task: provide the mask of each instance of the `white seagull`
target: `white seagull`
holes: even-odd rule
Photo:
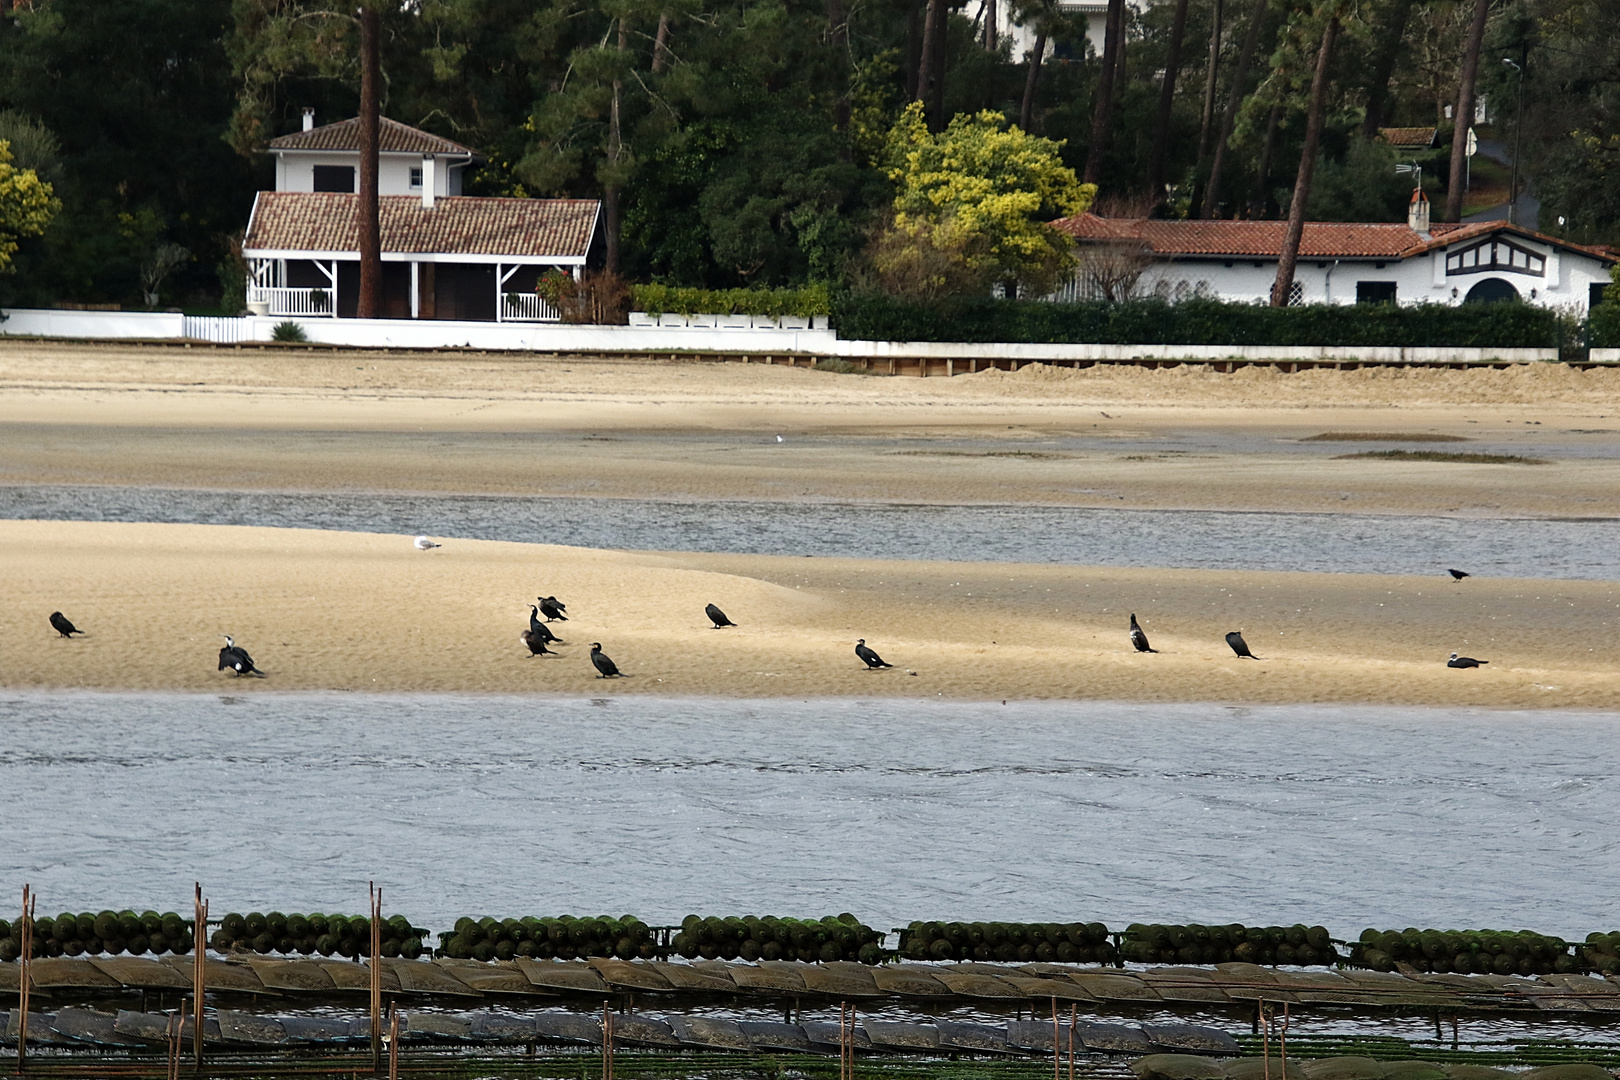
[[[415,536],[414,545],[416,549],[425,551],[441,547],[441,544],[434,542],[424,535]]]

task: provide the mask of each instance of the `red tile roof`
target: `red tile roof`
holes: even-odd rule
[[[1387,127],[1378,129],[1379,138],[1391,146],[1404,147],[1431,148],[1437,144],[1437,129],[1433,127],[1408,127],[1402,128]]]
[[[1139,243],[1160,255],[1247,258],[1278,258],[1283,245],[1286,221],[1258,221],[1139,219],[1104,219],[1088,213],[1054,222],[1053,226],[1084,243]],[[1462,224],[1433,224],[1428,240],[1405,224],[1310,222],[1304,226],[1299,255],[1303,258],[1342,258],[1403,259],[1496,231],[1507,231],[1560,248],[1609,259],[1601,249],[1574,245],[1500,221]]]
[[[268,145],[271,150],[331,151],[359,152],[359,118],[346,120],[271,139]],[[382,152],[420,154],[474,155],[474,151],[457,143],[384,117],[380,122],[379,143]]]
[[[584,259],[595,232],[600,204],[593,200],[573,200],[455,197],[439,198],[432,209],[424,209],[418,196],[381,196],[379,202],[382,249],[386,253],[470,255]],[[259,192],[243,247],[247,251],[302,251],[358,254],[357,194],[336,193]]]

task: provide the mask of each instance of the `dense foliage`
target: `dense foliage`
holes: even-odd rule
[[[603,197],[619,270],[628,280],[707,288],[875,285],[910,294],[979,292],[986,278],[1027,291],[1064,271],[1064,250],[1041,225],[1081,204],[1072,175],[1096,175],[1098,206],[1108,213],[1277,217],[1285,214],[1303,138],[1311,64],[1323,12],[1338,12],[1343,26],[1328,71],[1319,167],[1307,214],[1322,220],[1401,220],[1411,182],[1394,165],[1421,165],[1426,188],[1443,189],[1472,0],[1235,0],[1215,33],[1216,0],[1175,0],[1126,8],[1124,52],[1111,83],[1103,142],[1092,145],[1102,74],[1099,25],[1049,2],[982,6],[945,0],[936,56],[923,59],[925,0],[593,0],[362,0],[381,13],[385,114],[479,148],[489,161],[470,181],[472,194]],[[357,106],[355,0],[0,0],[0,137],[62,204],[41,236],[17,235],[16,272],[0,278],[0,303],[66,301],[239,306],[243,271],[238,248],[255,190],[271,185],[265,141],[297,128],[305,106],[323,123],[353,115]],[[1522,140],[1521,168],[1542,201],[1541,228],[1583,242],[1620,242],[1620,27],[1609,0],[1496,0],[1490,4],[1477,82],[1487,110],[1469,210],[1488,204],[1509,178],[1499,159]],[[1039,183],[987,200],[971,190],[1026,151],[1040,151]],[[1440,129],[1437,149],[1395,149],[1373,136],[1387,125]],[[1038,66],[1031,36],[989,35],[982,16],[996,9],[1043,33]],[[906,106],[931,95],[924,69],[938,88],[940,109],[926,119]]]
[[[632,309],[655,316],[665,314],[744,314],[776,317],[787,316],[810,317],[828,315],[831,309],[830,294],[824,285],[812,285],[801,288],[716,290],[653,284],[632,287]]]
[[[1326,342],[1348,346],[1441,346],[1499,348],[1522,347],[1551,348],[1562,342],[1557,312],[1522,304],[1396,306],[1392,305],[1309,305],[1280,308],[1198,299],[1173,304],[1154,299],[1112,304],[1104,302],[1065,304],[956,297],[932,303],[905,302],[873,294],[845,294],[835,299],[833,323],[843,337],[878,340],[912,341],[1307,346]]]

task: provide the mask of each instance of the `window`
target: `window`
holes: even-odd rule
[[[414,189],[421,189],[423,182],[423,171],[421,167],[410,168],[409,186]]]
[[[313,191],[320,192],[355,193],[355,167],[349,166],[315,165],[313,169]]]
[[[1390,281],[1358,281],[1356,287],[1356,303],[1361,304],[1394,303],[1397,298],[1397,283]]]
[[[1607,287],[1606,283],[1594,283],[1589,286],[1589,307],[1595,307],[1604,302],[1604,292]]]
[[[1287,302],[1287,306],[1301,306],[1304,302],[1304,294],[1303,283],[1296,281],[1291,284],[1288,295]]]

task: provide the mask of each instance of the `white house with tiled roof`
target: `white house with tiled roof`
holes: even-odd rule
[[[462,172],[480,159],[475,150],[385,118],[380,122],[379,219],[382,254],[382,317],[474,321],[555,321],[558,315],[535,291],[540,276],[553,269],[579,276],[589,259],[598,231],[600,205],[597,201],[475,197],[462,195]],[[359,276],[359,126],[357,118],[316,128],[308,111],[304,131],[270,141],[267,151],[276,157],[276,191],[258,193],[242,248],[250,269],[249,309],[271,315],[354,317],[357,307]]]
[[[1306,223],[1300,247],[1292,303],[1398,302],[1403,304],[1475,302],[1518,298],[1542,306],[1567,307],[1582,315],[1598,300],[1616,258],[1608,249],[1581,246],[1502,222],[1428,225],[1425,199],[1405,223]],[[1283,221],[1106,219],[1087,214],[1053,223],[1078,242],[1082,274],[1062,298],[1090,298],[1102,290],[1101,278],[1139,275],[1132,290],[1136,295],[1202,295],[1233,301],[1269,301],[1287,228]]]

